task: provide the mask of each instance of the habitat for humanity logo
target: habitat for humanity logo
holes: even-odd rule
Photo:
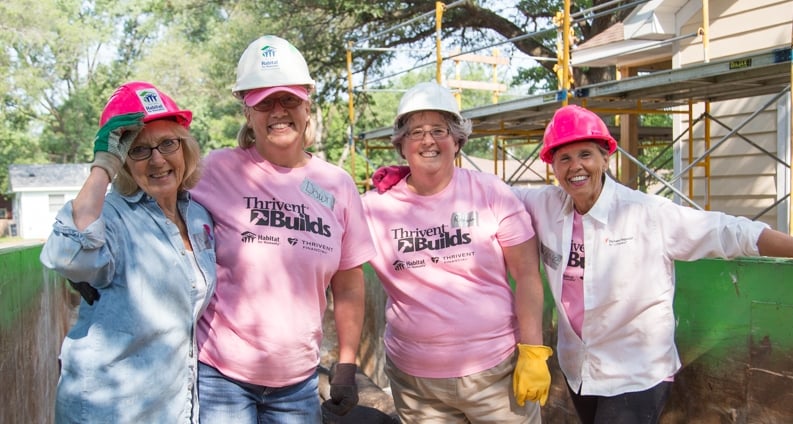
[[[156,90],[150,89],[142,89],[135,91],[138,97],[145,110],[147,115],[152,114],[166,112],[167,110],[159,94]]]
[[[276,57],[277,49],[269,45],[264,45],[260,50],[261,57],[259,65],[261,69],[275,69],[279,68],[279,63]]]
[[[426,266],[426,263],[424,259],[412,260],[404,260],[396,259],[392,264],[395,271],[401,271],[406,269],[415,268],[421,268]]]
[[[260,243],[278,245],[280,244],[280,239],[278,236],[264,235],[254,233],[250,231],[244,231],[241,235],[241,241],[244,243],[252,243],[256,242]]]

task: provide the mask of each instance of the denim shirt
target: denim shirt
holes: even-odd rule
[[[198,421],[196,387],[197,350],[195,340],[195,271],[176,225],[167,219],[153,198],[140,191],[130,196],[122,196],[112,191],[106,197],[101,217],[82,231],[77,230],[72,217],[72,202],[68,202],[58,213],[52,232],[41,253],[41,263],[73,281],[88,282],[99,291],[101,297],[91,305],[81,301],[77,321],[64,340],[60,356],[62,370],[57,390],[56,423],[194,423]],[[214,291],[216,281],[213,225],[208,212],[185,192],[179,194],[178,208],[186,224],[196,261],[207,284],[207,293],[199,313],[203,311]]]

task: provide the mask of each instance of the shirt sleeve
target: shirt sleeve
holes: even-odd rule
[[[52,232],[43,247],[40,256],[40,260],[45,267],[52,269],[68,279],[77,282],[87,282],[98,288],[106,287],[110,282],[113,272],[112,258],[106,242],[107,234],[105,222],[102,217],[92,223],[84,231],[78,231],[73,220],[73,203],[69,200],[57,214]]]
[[[510,187],[498,179],[493,186],[493,191],[495,198],[496,212],[500,218],[500,223],[496,236],[502,246],[508,247],[517,245],[526,241],[535,236],[535,233],[530,214],[518,198],[511,192]]]
[[[653,207],[657,211],[656,215],[660,221],[661,235],[670,257],[674,259],[690,261],[708,257],[716,257],[729,259],[741,256],[759,256],[757,244],[760,234],[768,226],[764,223],[750,220],[744,217],[737,217],[714,211],[702,211],[675,204],[665,199]]]
[[[339,265],[339,269],[344,270],[350,269],[358,266],[368,261],[374,257],[376,253],[369,228],[366,223],[361,196],[358,193],[354,184],[350,180],[351,185],[350,189],[351,193],[349,197],[349,205],[345,219],[345,231],[343,237],[342,244],[343,250]]]

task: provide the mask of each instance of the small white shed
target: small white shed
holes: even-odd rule
[[[16,230],[16,235],[24,239],[45,239],[49,236],[57,212],[66,202],[76,197],[90,171],[90,164],[15,164],[9,166],[9,186],[13,201],[13,224]]]

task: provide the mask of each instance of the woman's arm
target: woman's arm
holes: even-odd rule
[[[338,270],[331,280],[331,287],[334,305],[334,316],[338,338],[339,354],[339,363],[355,363],[363,326],[365,294],[363,270],[361,266],[345,270]]]
[[[757,245],[760,255],[774,257],[793,257],[793,237],[782,232],[768,228],[766,228],[761,233],[757,241]]]
[[[515,309],[518,321],[520,334],[519,343],[534,345],[543,345],[542,330],[542,319],[544,296],[544,291],[539,269],[539,257],[536,236],[527,241],[517,245],[503,248],[504,256],[508,270],[515,282]]]
[[[92,223],[96,221],[101,215],[105,197],[110,180],[106,171],[99,167],[92,167],[89,175],[78,194],[73,201],[73,218],[75,226],[78,231],[83,231]]]

